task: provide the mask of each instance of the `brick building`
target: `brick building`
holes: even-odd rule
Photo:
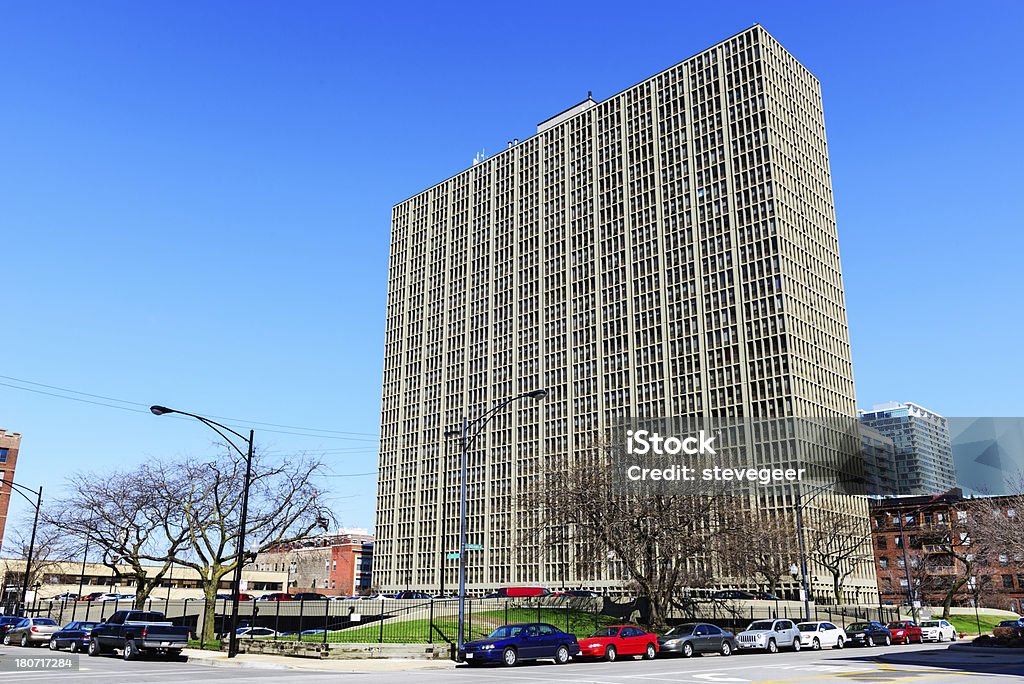
[[[1013,519],[1022,500],[1020,496],[982,497],[964,497],[960,489],[956,488],[937,496],[909,496],[878,499],[871,502],[872,533],[876,574],[881,602],[887,604],[908,604],[915,597],[925,606],[941,605],[951,586],[963,583],[955,592],[952,605],[966,606],[977,605],[1020,611],[1024,600],[1024,556],[1007,549],[972,539],[986,520],[1006,516]],[[966,562],[974,566],[968,571]]]
[[[341,531],[334,535],[318,535],[275,547],[259,554],[255,561],[255,570],[270,572],[285,572],[287,576],[286,590],[292,593],[313,591],[327,595],[349,596],[369,593],[372,579],[373,536],[363,531]]]
[[[0,428],[0,547],[3,543],[12,488],[8,483],[14,480],[21,439],[21,433],[10,433]]]

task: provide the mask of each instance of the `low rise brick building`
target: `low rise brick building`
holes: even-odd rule
[[[311,591],[327,595],[349,596],[369,593],[372,580],[373,536],[362,530],[341,530],[337,533],[312,536],[286,544],[279,545],[260,553],[255,560],[255,566],[258,570],[273,572],[278,571],[287,573],[287,591],[294,593]]]

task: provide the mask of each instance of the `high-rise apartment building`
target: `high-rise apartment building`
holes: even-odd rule
[[[956,471],[948,422],[943,416],[911,402],[903,403],[890,402],[873,406],[871,411],[859,411],[861,423],[878,431],[893,440],[897,489],[896,493],[903,495],[918,495],[943,493],[957,486]]]
[[[8,509],[12,492],[12,488],[9,483],[14,481],[14,475],[20,448],[21,433],[10,433],[0,428],[0,546],[2,546],[8,517]]]
[[[523,583],[613,588],[624,579],[615,559],[594,561],[599,577],[578,577],[572,547],[525,542],[521,530],[535,520],[535,511],[524,510],[523,493],[626,416],[857,418],[820,87],[817,79],[761,27],[756,25],[604,101],[587,99],[539,125],[536,134],[393,207],[386,331],[376,535],[375,584],[385,589],[435,589],[456,584],[457,561],[445,555],[458,549],[460,444],[443,433],[513,395],[539,388],[549,391],[544,402],[518,402],[495,417],[473,446],[468,465],[468,542],[483,548],[467,552],[468,585],[472,591]],[[819,509],[862,517],[869,535],[865,501],[826,493],[808,507],[809,526]],[[873,592],[873,574],[858,568],[851,581]],[[793,492],[775,499],[775,507],[793,506]]]

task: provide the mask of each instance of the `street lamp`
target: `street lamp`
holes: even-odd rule
[[[23,583],[21,601],[24,608],[29,585],[30,570],[34,552],[34,546],[37,530],[38,520],[41,508],[42,486],[39,487],[38,491],[30,489],[10,480],[0,479],[0,484],[8,485],[30,504],[35,510],[34,519],[26,561]],[[37,495],[35,503],[27,496],[25,492]]]
[[[806,500],[802,500],[801,490],[799,485],[796,490],[796,516],[800,562],[800,572],[803,590],[804,614],[804,621],[810,621],[810,595],[807,568],[807,564],[802,515],[803,509],[815,498],[827,489],[841,484],[850,483],[862,484],[866,482],[863,477],[857,476],[816,486],[810,490],[811,494]]]
[[[464,415],[461,430],[451,430],[444,433],[444,437],[453,437],[461,434],[461,459],[459,567],[458,625],[456,658],[461,661],[464,648],[464,636],[466,564],[467,481],[468,450],[482,432],[489,421],[503,409],[515,401],[525,398],[540,400],[547,395],[546,389],[538,389],[514,396],[504,400],[470,423]],[[469,437],[470,429],[474,433]]]
[[[245,555],[245,540],[249,491],[251,482],[254,438],[254,431],[250,429],[248,439],[233,429],[202,416],[157,405],[149,407],[153,415],[160,416],[170,414],[178,414],[195,418],[215,431],[237,452],[247,461],[243,484],[240,526],[237,547],[236,564],[233,581],[233,592],[228,654],[229,658],[235,657],[238,651],[237,632],[242,569]],[[224,431],[231,433],[246,444],[248,452],[243,452]]]

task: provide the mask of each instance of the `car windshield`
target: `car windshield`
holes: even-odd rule
[[[894,623],[889,623],[886,628],[893,629],[905,629],[906,627],[907,626],[903,623],[896,622]]]
[[[937,627],[939,626],[939,622],[937,621],[927,621],[922,623],[922,627]]]
[[[774,622],[770,621],[758,621],[753,623],[748,627],[748,631],[772,631]]]
[[[686,636],[692,634],[696,626],[695,624],[684,624],[673,627],[666,632],[665,636]]]
[[[598,630],[591,634],[591,637],[613,637],[617,635],[619,631],[617,627],[607,627]]]
[[[847,630],[855,631],[867,629],[869,627],[869,623],[852,623],[847,626]]]
[[[818,627],[818,623],[798,623],[798,629],[802,632],[812,632],[817,631]]]
[[[55,620],[48,618],[33,618],[33,625],[40,625],[55,626],[58,624]]]
[[[524,625],[507,625],[494,630],[489,636],[490,639],[504,639],[517,637],[521,635],[524,629]]]

